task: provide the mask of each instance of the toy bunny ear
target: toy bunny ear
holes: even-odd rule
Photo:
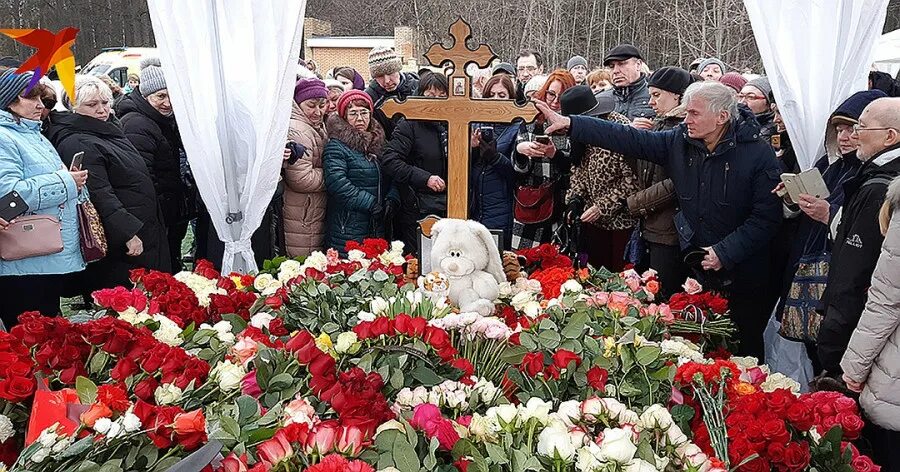
[[[502,283],[506,281],[506,276],[503,267],[500,252],[494,239],[490,232],[483,224],[473,221],[468,221],[469,226],[472,231],[485,248],[488,259],[487,267],[484,270],[490,274],[496,279],[498,283]]]
[[[441,232],[448,223],[445,223],[450,220],[446,219],[441,219],[434,223],[431,229],[430,236],[432,240],[435,240],[440,232]]]

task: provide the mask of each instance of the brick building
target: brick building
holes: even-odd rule
[[[308,60],[314,60],[320,73],[324,74],[332,68],[340,66],[349,66],[355,68],[367,81],[370,79],[367,58],[369,51],[375,47],[393,47],[401,57],[404,64],[404,70],[415,71],[418,64],[415,51],[415,39],[413,29],[409,27],[394,27],[394,36],[333,36],[330,22],[320,20],[313,18],[305,18],[303,33],[304,58]]]

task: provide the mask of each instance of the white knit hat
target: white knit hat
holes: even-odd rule
[[[140,66],[141,70],[140,75],[140,82],[139,89],[142,96],[146,97],[159,91],[167,88],[164,73],[161,67],[160,61],[158,57],[151,57],[140,60]]]
[[[378,77],[395,73],[401,71],[402,67],[402,63],[396,52],[393,48],[383,47],[376,47],[371,50],[368,55],[368,63],[371,77]]]
[[[534,92],[542,88],[548,79],[548,75],[536,75],[529,80],[526,84],[524,88],[524,93]]]

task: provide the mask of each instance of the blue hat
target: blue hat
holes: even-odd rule
[[[34,76],[34,72],[27,72],[20,74],[15,73],[15,69],[8,69],[0,73],[0,109],[5,110],[10,106],[29,84]]]

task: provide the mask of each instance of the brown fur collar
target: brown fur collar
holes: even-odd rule
[[[339,140],[352,149],[367,155],[372,154],[380,156],[384,146],[385,137],[383,129],[373,116],[370,123],[370,131],[365,132],[361,132],[357,130],[346,121],[335,113],[331,113],[327,118],[326,128],[329,134],[329,138]]]

